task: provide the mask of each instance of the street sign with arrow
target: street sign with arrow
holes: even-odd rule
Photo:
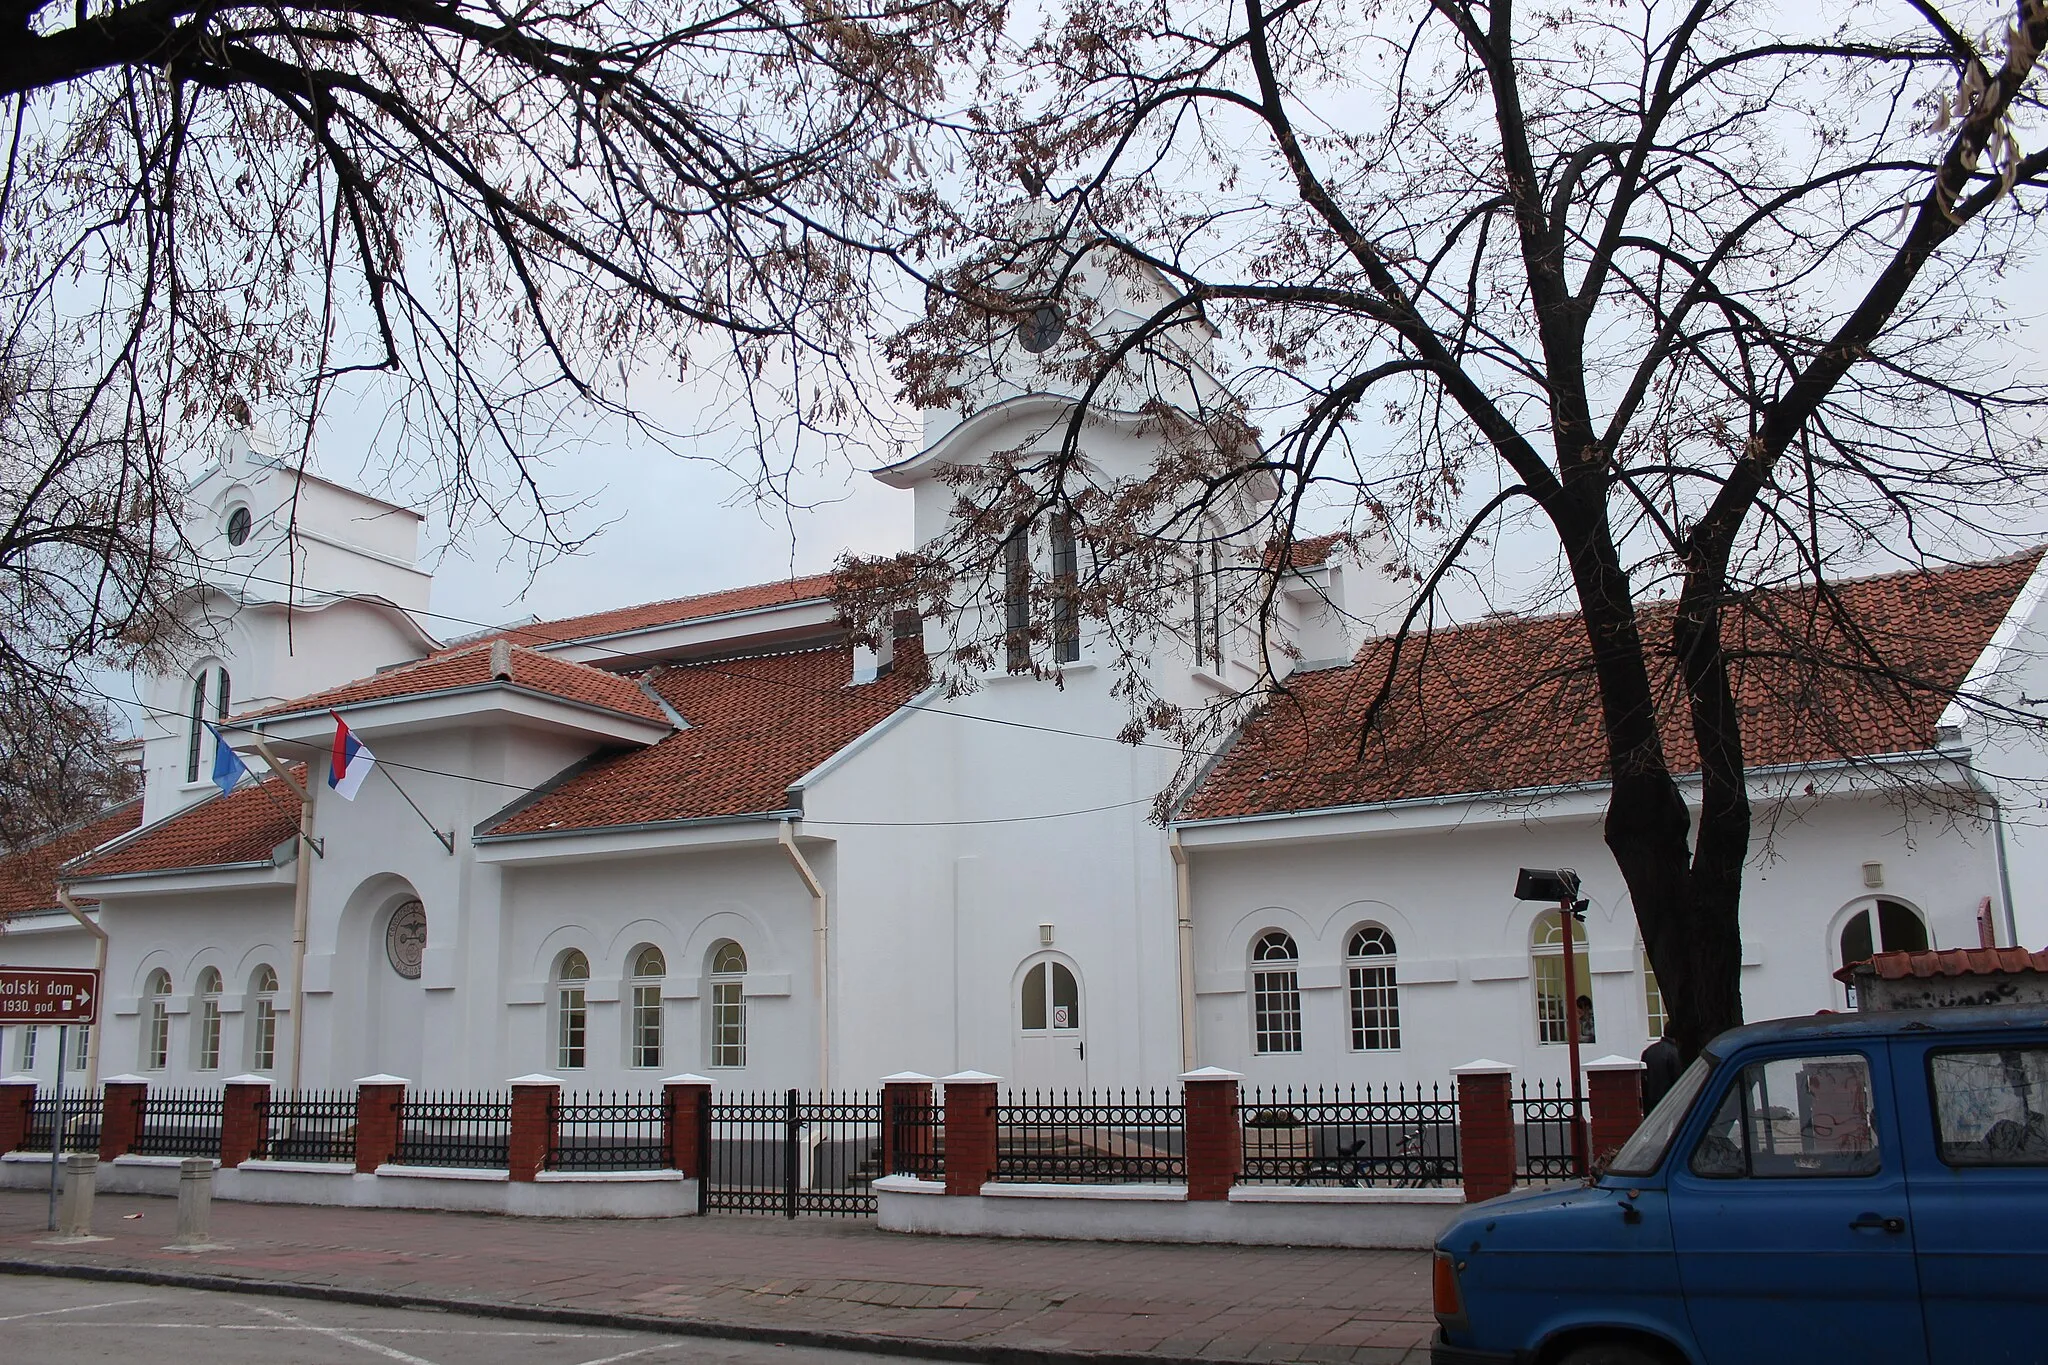
[[[97,970],[0,966],[0,1024],[57,1025],[94,1024],[101,994]]]

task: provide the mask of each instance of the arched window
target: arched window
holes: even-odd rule
[[[1352,932],[1347,951],[1351,1046],[1354,1051],[1392,1050],[1400,1048],[1400,1023],[1395,941],[1383,925],[1367,924]]]
[[[1539,1044],[1563,1044],[1568,1041],[1562,923],[1559,910],[1553,909],[1540,913],[1532,929],[1531,944],[1532,974],[1534,978],[1537,1031]],[[1580,1044],[1595,1042],[1587,945],[1583,932],[1574,926],[1573,974],[1578,998]]]
[[[221,1037],[221,996],[223,985],[221,973],[210,965],[202,970],[198,979],[198,992],[200,999],[197,1070],[217,1070],[220,1065]]]
[[[662,1065],[663,1022],[662,1003],[662,981],[666,974],[665,958],[658,948],[648,946],[642,948],[634,958],[630,991],[631,1018],[630,1065],[637,1068],[656,1068]]]
[[[1054,660],[1059,663],[1076,662],[1081,657],[1078,612],[1078,554],[1071,521],[1064,514],[1051,517],[1049,532],[1051,568],[1054,584],[1052,607],[1052,629]]]
[[[257,967],[251,978],[250,991],[254,999],[254,1006],[251,1039],[251,1070],[258,1072],[269,1071],[275,1067],[276,1040],[276,996],[279,989],[279,979],[273,968],[265,963]]]
[[[1026,974],[1020,998],[1021,1026],[1025,1031],[1058,1030],[1074,1030],[1080,1027],[1078,982],[1072,970],[1063,962],[1037,962]]]
[[[728,939],[712,949],[710,967],[710,1066],[716,1068],[740,1068],[746,1065],[747,1024],[744,985],[747,962],[743,948]]]
[[[1293,939],[1284,932],[1275,930],[1265,933],[1254,943],[1252,987],[1256,1052],[1263,1054],[1296,1053],[1302,1051],[1301,1006],[1297,966],[1299,956]]]
[[[161,1071],[167,1067],[169,1047],[169,997],[171,993],[171,981],[167,972],[160,968],[152,971],[146,979],[144,990],[146,1002],[142,1035],[142,1053],[141,1064],[144,1070]]]
[[[1872,909],[1860,909],[1845,923],[1840,935],[1838,967],[1866,961],[1879,952],[1928,950],[1930,942],[1925,923],[1913,909],[1897,901],[1879,898]],[[1856,1007],[1854,988],[1850,986],[1847,999],[1851,1009]]]
[[[1661,1038],[1669,1027],[1669,1019],[1654,969],[1647,955],[1646,949],[1638,948],[1644,987],[1646,1023],[1648,1037],[1653,1040]]]
[[[555,982],[557,1055],[556,1066],[560,1069],[580,1069],[585,1068],[587,1055],[587,986],[590,973],[587,959],[581,951],[572,949],[560,957]]]
[[[202,774],[201,760],[207,736],[206,724],[210,689],[214,722],[224,720],[229,712],[231,683],[228,671],[224,667],[200,670],[193,679],[188,720],[188,741],[186,783],[198,782]]]
[[[1031,550],[1028,524],[1019,524],[1002,544],[1005,614],[1006,670],[1013,673],[1028,671],[1031,667],[1030,640],[1031,591]]]

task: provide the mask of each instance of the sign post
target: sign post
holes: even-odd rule
[[[50,1138],[49,1230],[57,1230],[58,1175],[66,1136],[64,1080],[69,1025],[91,1026],[96,1020],[100,991],[99,971],[91,969],[28,968],[0,966],[0,1023],[40,1026],[54,1023],[57,1027],[57,1057]]]

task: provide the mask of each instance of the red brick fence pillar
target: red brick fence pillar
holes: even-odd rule
[[[236,1167],[266,1150],[267,1128],[267,1106],[273,1083],[270,1078],[252,1074],[230,1077],[224,1084],[220,1160],[222,1168]]]
[[[1226,1200],[1242,1169],[1243,1137],[1239,1113],[1240,1074],[1209,1066],[1183,1074],[1185,1169],[1189,1200]]]
[[[1591,1118],[1591,1159],[1596,1167],[1603,1166],[1634,1133],[1641,1121],[1641,1081],[1644,1065],[1641,1061],[1617,1055],[1609,1055],[1584,1064],[1588,1087]]]
[[[400,1112],[409,1082],[404,1078],[379,1074],[357,1079],[356,1170],[360,1173],[374,1173],[379,1166],[393,1162],[398,1152],[400,1132]]]
[[[148,1080],[139,1076],[124,1074],[106,1078],[103,1084],[103,1110],[100,1137],[99,1161],[108,1162],[130,1153],[141,1132],[148,1088]]]
[[[15,1151],[22,1146],[30,1130],[33,1102],[37,1092],[37,1082],[31,1077],[17,1076],[0,1079],[0,1153]]]
[[[935,1126],[931,1121],[935,1094],[934,1077],[907,1071],[882,1078],[882,1176],[904,1173],[930,1178],[937,1146]]]
[[[712,1083],[708,1077],[686,1073],[664,1079],[664,1161],[669,1169],[680,1171],[686,1178],[702,1182],[708,1179],[709,1151],[709,1127]]]
[[[509,1180],[531,1183],[545,1166],[556,1145],[559,1103],[563,1083],[559,1078],[538,1074],[530,1074],[508,1081],[512,1093],[507,1160]]]
[[[1510,1082],[1513,1068],[1503,1063],[1482,1059],[1452,1069],[1457,1085],[1460,1160],[1467,1202],[1477,1202],[1511,1192],[1515,1185],[1516,1145]]]
[[[976,1071],[965,1071],[943,1078],[946,1169],[946,1195],[978,1195],[984,1183],[994,1178],[997,1162],[996,1095],[999,1077]]]

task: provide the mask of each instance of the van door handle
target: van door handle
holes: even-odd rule
[[[1881,1216],[1875,1213],[1863,1213],[1847,1225],[1852,1229],[1867,1229],[1880,1230],[1892,1234],[1899,1234],[1905,1232],[1906,1224],[1903,1218]]]

